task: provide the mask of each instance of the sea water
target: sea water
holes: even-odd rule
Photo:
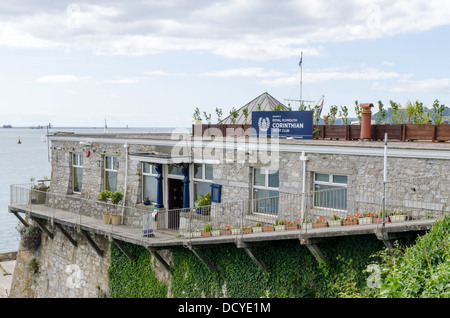
[[[10,185],[15,184],[23,184],[30,183],[33,177],[36,181],[46,177],[51,178],[50,149],[51,145],[47,138],[47,129],[13,128],[0,128],[0,253],[12,251],[16,251],[19,247],[20,237],[18,230],[20,223],[18,219],[12,214],[8,212],[8,206],[10,203]],[[127,129],[113,128],[109,128],[107,133],[148,133],[171,132],[174,128],[133,128]],[[72,131],[76,133],[104,133],[103,128],[93,128],[89,129],[83,128],[53,128],[48,131],[51,134],[57,131]]]

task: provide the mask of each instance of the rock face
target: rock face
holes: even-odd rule
[[[74,247],[61,232],[54,228],[48,227],[53,230],[54,236],[52,240],[43,233],[40,246],[34,251],[29,251],[21,246],[18,251],[11,291],[10,298],[92,298],[101,297],[108,294],[107,272],[109,265],[109,241],[105,238],[92,235],[93,240],[104,252],[104,256],[100,257],[88,244],[82,235],[78,235],[72,228],[64,228],[72,237],[77,239],[78,247]]]

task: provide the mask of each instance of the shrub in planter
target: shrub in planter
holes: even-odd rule
[[[22,246],[29,251],[34,251],[39,247],[41,240],[41,230],[37,227],[33,226],[30,226],[22,228],[21,232],[22,236]]]
[[[116,204],[118,204],[123,198],[123,194],[121,192],[117,191],[111,194],[111,203]]]
[[[108,190],[104,190],[99,193],[99,200],[105,202],[107,202],[112,196],[112,192]]]

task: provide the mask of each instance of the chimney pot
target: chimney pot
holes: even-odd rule
[[[371,108],[375,106],[371,103],[363,103],[359,105],[362,109],[361,116],[361,130],[360,139],[364,141],[367,140],[371,140],[371,113],[372,115]]]

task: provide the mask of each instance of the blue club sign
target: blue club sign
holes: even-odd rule
[[[252,112],[252,137],[282,138],[286,138],[290,137],[298,139],[312,139],[313,123],[313,115],[312,111],[258,111],[256,112]]]

